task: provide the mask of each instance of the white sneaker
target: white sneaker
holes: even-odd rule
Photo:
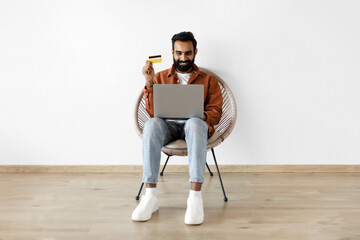
[[[157,197],[151,194],[147,194],[149,195],[144,195],[142,196],[139,204],[135,209],[132,214],[132,220],[137,221],[146,221],[150,219],[152,215],[152,213],[156,212],[159,208],[158,205],[158,201]]]
[[[204,220],[204,216],[203,203],[202,198],[196,197],[188,197],[187,202],[187,207],[184,222],[189,225],[197,225],[202,224]]]

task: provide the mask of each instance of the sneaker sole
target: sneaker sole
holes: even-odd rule
[[[151,219],[153,213],[154,213],[159,210],[158,206],[157,209],[152,212],[151,216],[147,219],[136,219],[132,218],[133,221],[140,222],[145,222]]]
[[[203,222],[199,223],[187,223],[185,222],[186,225],[195,226],[201,225]]]

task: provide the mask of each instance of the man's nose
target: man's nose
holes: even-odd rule
[[[180,56],[180,60],[183,61],[187,60],[185,54],[183,54]]]

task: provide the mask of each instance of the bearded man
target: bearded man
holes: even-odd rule
[[[151,119],[146,122],[143,130],[143,175],[142,180],[146,185],[146,191],[139,204],[133,212],[131,217],[135,221],[146,221],[150,219],[153,213],[159,209],[157,194],[157,186],[161,154],[161,148],[168,143],[180,139],[184,139],[187,143],[189,163],[190,191],[187,201],[187,207],[184,220],[185,224],[194,225],[202,224],[204,220],[204,213],[201,187],[204,180],[205,167],[206,163],[207,141],[214,133],[214,127],[220,120],[222,112],[222,94],[218,83],[214,76],[201,71],[194,63],[198,51],[197,46],[197,42],[191,32],[182,32],[172,36],[172,52],[174,64],[171,68],[155,74],[152,62],[147,61],[142,70],[145,80],[144,98],[145,98],[146,109],[149,114]],[[154,117],[153,108],[153,84],[200,84],[204,85],[204,114],[203,119],[197,118],[192,118],[185,120],[172,120]]]

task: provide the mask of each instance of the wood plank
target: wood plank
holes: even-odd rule
[[[217,176],[210,177],[207,173],[202,190],[205,214],[205,222],[199,226],[188,226],[183,223],[189,186],[187,173],[169,173],[159,178],[158,191],[160,209],[148,222],[132,222],[130,215],[139,202],[134,199],[141,181],[141,173],[0,173],[0,239],[12,240],[33,239],[53,240],[76,239],[96,240],[101,239],[111,240],[126,239],[188,239],[201,240],[206,239],[291,240],[355,240],[360,239],[360,173],[226,173],[222,175],[229,202],[224,202]]]
[[[142,172],[142,165],[0,165],[0,172],[7,173],[59,173],[66,172],[70,173],[74,172],[103,173],[123,173],[130,172],[138,173]],[[292,172],[350,172],[360,172],[360,165],[220,165],[219,167],[221,172]],[[188,165],[175,165],[169,164],[166,168],[166,172],[188,172]],[[216,171],[215,165],[208,164],[212,171]]]

